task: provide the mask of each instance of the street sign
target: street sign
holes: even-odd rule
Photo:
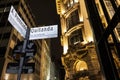
[[[12,5],[10,11],[8,18],[8,20],[13,26],[21,35],[25,39],[24,42],[19,43],[21,44],[16,45],[13,51],[13,58],[17,61],[19,61],[19,65],[18,63],[9,63],[7,69],[7,71],[5,72],[10,73],[18,73],[18,75],[17,80],[20,80],[21,74],[22,71],[26,71],[27,69],[27,73],[31,73],[33,70],[32,66],[31,68],[22,65],[24,64],[24,63],[30,59],[35,55],[37,47],[36,47],[34,43],[29,41],[30,40],[43,39],[48,38],[52,38],[57,37],[58,33],[58,26],[56,25],[47,26],[41,27],[31,28],[27,27],[27,26],[20,17],[13,7]],[[15,64],[14,65],[14,66],[11,65]],[[30,29],[30,33],[29,31]],[[23,66],[23,70],[22,68]]]
[[[32,58],[35,54],[37,50],[37,47],[33,41],[28,41],[27,45],[26,46],[25,53],[22,53],[22,48],[24,41],[22,41],[16,45],[13,50],[13,58],[17,61],[19,61],[21,56],[24,56],[26,60],[27,59]]]
[[[8,20],[13,26],[21,35],[22,36],[25,38],[25,37],[27,26],[23,21],[15,10],[13,6],[11,6],[10,12],[8,18]]]
[[[8,63],[6,71],[6,73],[17,74],[19,69],[19,63]],[[22,69],[22,73],[28,74],[33,73],[34,73],[35,67],[35,63],[28,63],[24,65],[23,65]]]
[[[58,25],[51,25],[49,26],[39,27],[31,28],[30,31],[30,35],[29,38],[30,36],[29,40],[43,39],[48,38],[53,38],[58,36]]]

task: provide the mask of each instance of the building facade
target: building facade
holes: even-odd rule
[[[14,60],[13,55],[13,50],[14,48],[19,42],[24,40],[24,39],[16,29],[10,24],[8,20],[8,16],[10,11],[11,6],[13,6],[21,18],[29,28],[34,27],[36,27],[36,25],[35,21],[34,16],[31,12],[31,10],[29,4],[28,5],[27,0],[0,0],[0,66],[1,64],[0,69],[0,80],[17,80],[17,76],[19,75],[15,74],[7,73],[6,74],[7,64],[11,62],[16,63],[18,63]],[[42,62],[41,61],[45,62],[44,61],[41,59],[41,55],[42,57],[45,56],[40,54],[45,53],[46,53],[45,58],[47,54],[48,57],[50,53],[49,46],[49,41],[43,40],[33,40],[33,41],[37,47],[36,55],[30,60],[27,62],[30,63],[32,62],[36,64],[35,65],[34,73],[27,74],[23,73],[21,75],[21,80],[41,80],[42,78],[41,76],[42,72],[40,72],[41,67],[40,67]],[[44,66],[45,70],[46,69],[49,68]],[[46,71],[46,73],[48,73],[51,71]],[[44,48],[44,50],[42,46],[46,46]],[[46,52],[41,52],[43,51],[48,51]],[[45,63],[47,61],[49,60],[46,60]],[[47,65],[49,65],[48,63]],[[43,72],[44,74],[44,71]]]
[[[119,80],[120,78],[120,59],[119,61],[120,55],[119,49],[120,47],[119,42],[120,42],[119,38],[120,34],[119,30],[120,28],[119,23],[120,17],[119,13],[120,11],[119,7],[120,1],[118,0],[56,0],[57,13],[60,15],[61,25],[61,44],[63,47],[63,54],[61,58],[65,71],[66,71],[65,80],[113,80]]]
[[[47,40],[42,40],[42,46],[41,59],[40,73],[40,80],[61,80],[59,78],[58,69],[57,71],[58,67],[56,67],[55,63],[51,60],[51,56],[50,52],[51,50],[49,46],[51,45],[50,41],[52,40],[50,39],[45,39]]]

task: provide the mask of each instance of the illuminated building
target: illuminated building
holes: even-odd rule
[[[19,15],[28,27],[36,27],[36,23],[35,22],[34,17],[31,12],[31,10],[27,2],[27,0],[1,0],[0,3],[0,80],[17,80],[17,74],[14,74],[6,73],[6,68],[8,63],[11,62],[16,62],[13,57],[13,50],[16,45],[21,41],[23,41],[23,38],[18,32],[8,21],[8,17],[11,6],[13,6]],[[40,74],[41,65],[42,61],[47,63],[47,61],[51,62],[48,60],[44,60],[42,59],[48,57],[46,58],[48,58],[50,53],[49,47],[48,42],[49,44],[49,39],[48,41],[44,39],[42,40],[33,40],[37,47],[37,50],[36,55],[28,62],[34,62],[35,64],[35,69],[34,73],[28,74],[22,74],[21,76],[21,80],[40,80],[40,78],[42,78],[41,74],[45,72],[41,72]],[[47,74],[51,71],[46,71],[46,74]],[[44,66],[45,69],[48,69],[48,67]],[[41,55],[41,54],[45,53],[45,55]],[[44,57],[42,58],[41,59],[41,56]],[[49,65],[48,63],[47,65]],[[43,46],[45,47],[42,47]],[[45,52],[42,52],[43,51]]]
[[[56,0],[57,13],[60,15],[61,25],[61,34],[62,32],[61,39],[61,45],[63,46],[63,50],[62,63],[64,66],[65,72],[66,70],[65,80],[119,80],[120,78],[120,59],[119,61],[120,55],[120,27],[119,23],[120,19],[120,6],[119,8],[120,1],[118,0]]]

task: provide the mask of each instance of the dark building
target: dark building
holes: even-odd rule
[[[13,6],[17,12],[18,14],[25,23],[29,28],[31,27],[35,27],[36,25],[34,18],[31,12],[31,10],[28,4],[27,5],[27,0],[0,0],[0,80],[16,80],[17,78],[17,74],[6,73],[6,70],[8,63],[12,62],[14,63],[18,63],[14,60],[13,55],[13,50],[14,48],[19,42],[24,40],[23,38],[18,31],[14,28],[15,26],[13,27],[8,20],[8,16],[10,11],[11,6]],[[30,62],[34,62],[35,64],[35,69],[34,73],[29,74],[25,74],[21,76],[21,80],[40,80],[40,65],[41,57],[40,59],[41,55],[40,56],[41,47],[42,43],[41,40],[35,40],[37,41],[33,41],[39,49],[38,48],[35,56],[32,60],[28,61]]]
[[[120,44],[120,24],[119,26],[120,18],[120,1],[118,0],[56,0],[57,10],[58,14],[60,15],[61,25],[61,45],[63,46],[63,50],[62,63],[64,66],[65,72],[65,80],[119,80],[120,78]]]

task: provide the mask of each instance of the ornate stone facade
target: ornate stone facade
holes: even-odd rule
[[[65,68],[66,72],[66,80],[81,80],[83,78],[86,80],[96,80],[96,79],[100,80],[100,68],[96,53],[95,48],[93,43],[91,43],[87,45],[82,45],[80,46],[79,44],[75,46],[71,46],[71,48],[69,48],[69,50],[67,54],[62,56],[63,64]],[[79,45],[80,47],[77,46]]]

